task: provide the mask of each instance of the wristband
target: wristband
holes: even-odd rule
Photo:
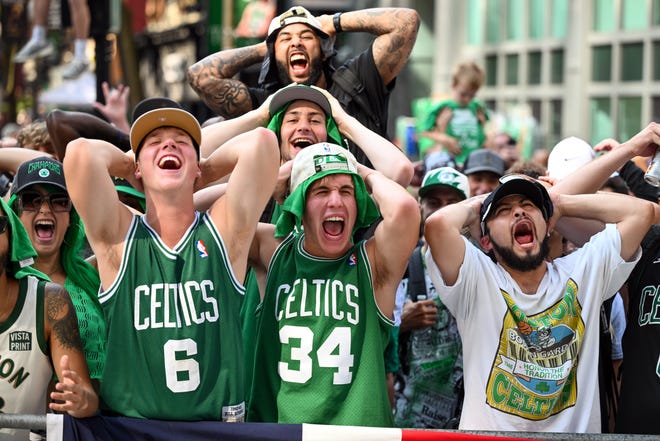
[[[333,15],[333,23],[336,33],[340,33],[344,31],[343,30],[341,26],[341,18],[342,12],[338,12]]]

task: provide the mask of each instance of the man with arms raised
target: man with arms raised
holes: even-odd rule
[[[260,370],[254,374],[249,415],[251,421],[378,426],[392,426],[392,416],[386,386],[383,354],[390,336],[396,289],[418,237],[418,230],[409,226],[419,221],[419,211],[415,201],[404,188],[377,172],[359,164],[347,150],[335,144],[319,143],[299,151],[293,162],[290,184],[291,191],[282,208],[283,212],[276,225],[261,224],[250,254],[253,265],[269,269],[259,326],[255,365]],[[379,212],[367,191],[378,204],[383,220],[377,226],[373,237],[354,243],[353,236],[357,228],[369,225],[377,218]]]
[[[260,214],[274,186],[277,175],[278,151],[275,135],[264,129],[257,129],[232,139],[207,158],[200,161],[201,128],[195,118],[173,101],[165,98],[150,98],[136,105],[130,136],[132,153],[126,154],[107,142],[80,138],[69,143],[64,160],[64,168],[70,195],[86,227],[88,238],[97,258],[101,282],[100,300],[107,319],[108,338],[107,359],[101,389],[104,405],[109,412],[133,417],[172,420],[206,420],[239,421],[244,420],[244,372],[239,317],[248,252]],[[196,187],[216,180],[231,172],[226,194],[215,202],[206,213],[197,212],[193,206],[193,192]],[[135,215],[119,201],[111,176],[126,178],[146,195],[146,210],[143,216]]]
[[[492,193],[442,208],[425,221],[425,235],[430,247],[426,259],[430,275],[442,301],[456,317],[463,344],[465,397],[459,429],[490,430],[576,432],[600,432],[600,426],[597,371],[600,304],[618,290],[639,258],[639,243],[655,217],[651,202],[617,194],[575,195],[548,193],[541,184],[520,174],[502,177],[501,183]],[[567,256],[548,262],[548,234],[561,216],[592,219],[605,223],[606,227],[579,250]],[[460,233],[467,228],[478,238],[486,255]]]
[[[387,128],[389,95],[395,84],[396,77],[407,61],[416,40],[420,19],[416,10],[403,8],[375,8],[315,17],[302,6],[294,6],[271,21],[266,41],[250,46],[226,50],[208,56],[189,68],[187,81],[213,111],[226,118],[234,118],[256,108],[270,95],[282,87],[294,82],[321,87],[335,96],[347,112],[376,133],[386,137]],[[335,71],[331,61],[335,53],[333,42],[338,32],[366,32],[376,36],[372,43],[364,52],[349,60]],[[261,61],[262,65],[258,87],[250,87],[233,77],[243,69]],[[351,147],[359,162],[366,163],[366,156]]]

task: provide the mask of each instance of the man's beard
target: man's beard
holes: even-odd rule
[[[541,244],[539,252],[535,254],[531,254],[527,251],[525,256],[521,257],[514,253],[513,249],[504,247],[497,244],[491,236],[490,240],[493,247],[499,258],[507,267],[522,272],[526,272],[534,270],[540,266],[546,259],[549,253],[549,245],[548,237],[545,237]]]
[[[317,58],[310,61],[310,70],[309,77],[303,82],[298,84],[312,85],[316,85],[320,78],[323,73],[323,62],[321,58]],[[278,79],[283,86],[290,84],[293,82],[288,73],[288,66],[278,61],[276,63]]]

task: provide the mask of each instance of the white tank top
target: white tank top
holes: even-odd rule
[[[16,414],[45,414],[47,410],[47,397],[48,385],[53,373],[51,362],[47,353],[43,325],[43,284],[37,294],[38,279],[30,276],[20,281],[19,294],[15,308],[8,320],[0,325],[0,412]],[[15,439],[28,440],[28,430],[0,429],[0,440]],[[38,301],[42,302],[41,308],[37,308]]]

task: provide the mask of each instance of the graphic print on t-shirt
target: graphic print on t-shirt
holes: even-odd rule
[[[584,323],[581,317],[581,306],[577,299],[578,288],[575,282],[569,278],[563,297],[548,309],[528,317],[514,302],[509,294],[504,290],[500,290],[508,306],[508,311],[504,318],[500,342],[489,377],[487,389],[487,404],[504,412],[532,420],[540,420],[545,419],[575,404],[577,393],[576,378],[579,352],[584,336]]]

